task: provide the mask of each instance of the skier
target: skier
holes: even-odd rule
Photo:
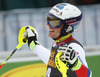
[[[76,30],[79,25],[80,22],[82,18],[82,14],[80,10],[75,6],[71,4],[67,3],[59,3],[52,7],[47,16],[47,24],[49,29],[49,33],[48,36],[52,38],[54,41],[53,45],[52,46],[51,51],[42,46],[37,40],[37,34],[36,32],[31,30],[27,25],[26,30],[28,37],[28,45],[33,51],[34,52],[40,57],[45,64],[47,64],[47,68],[46,77],[91,77],[91,72],[89,68],[88,67],[85,57],[85,51],[82,45],[76,40],[72,37],[72,33]],[[57,57],[57,55],[59,52],[60,54]],[[58,60],[55,60],[56,59]]]

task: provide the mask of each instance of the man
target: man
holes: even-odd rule
[[[28,36],[28,44],[31,49],[40,57],[45,64],[47,64],[47,68],[46,77],[91,77],[91,72],[88,68],[87,63],[85,59],[85,51],[82,45],[72,37],[72,34],[79,25],[80,22],[82,18],[82,14],[80,10],[75,6],[67,3],[60,3],[56,5],[50,10],[48,15],[47,16],[47,22],[49,29],[49,37],[51,37],[54,41],[53,45],[52,46],[51,51],[50,51],[41,45],[39,43],[37,40],[37,34],[34,30],[33,32],[29,27],[26,27],[26,31]],[[57,54],[60,53],[59,55]]]

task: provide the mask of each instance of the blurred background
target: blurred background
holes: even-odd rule
[[[100,0],[0,0],[0,64],[5,58],[9,57],[8,56],[17,45],[18,43],[18,37],[19,31],[23,26],[30,25],[32,26],[38,31],[39,35],[39,42],[45,47],[49,49],[52,45],[53,41],[52,39],[48,37],[48,29],[46,21],[46,17],[51,7],[58,3],[65,2],[67,2],[76,5],[81,10],[83,14],[83,18],[81,23],[80,24],[79,28],[75,31],[73,35],[75,39],[77,39],[84,47],[86,51],[87,61],[89,65],[89,68],[93,71],[93,77],[99,77],[99,75],[97,75],[97,69],[99,69],[100,67],[99,68],[96,66],[100,64],[98,57],[99,59],[100,57]],[[24,45],[20,50],[16,52],[13,56],[8,62],[8,64],[12,62],[32,61],[36,60],[34,61],[40,60],[41,63],[41,61],[37,56],[37,55],[32,52],[28,47],[27,45]],[[10,70],[12,69],[10,69],[3,72],[1,72],[0,75]],[[94,67],[95,65],[96,67],[96,68]]]

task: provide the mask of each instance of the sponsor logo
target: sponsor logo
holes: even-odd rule
[[[63,6],[66,6],[66,4],[62,3],[60,5],[59,3],[56,7],[61,10],[65,7]]]
[[[52,9],[58,13],[60,11],[58,9],[54,8]]]
[[[76,20],[77,19],[72,19],[65,22],[68,23],[75,22]]]
[[[51,53],[50,58],[48,64],[48,65],[53,67],[56,68],[55,60],[55,56],[56,50],[51,50]]]

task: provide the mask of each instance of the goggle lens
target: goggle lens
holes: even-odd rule
[[[51,14],[50,13],[47,17],[47,21],[49,25],[50,23],[50,26],[54,28],[58,28],[61,27],[61,20],[53,15]]]

